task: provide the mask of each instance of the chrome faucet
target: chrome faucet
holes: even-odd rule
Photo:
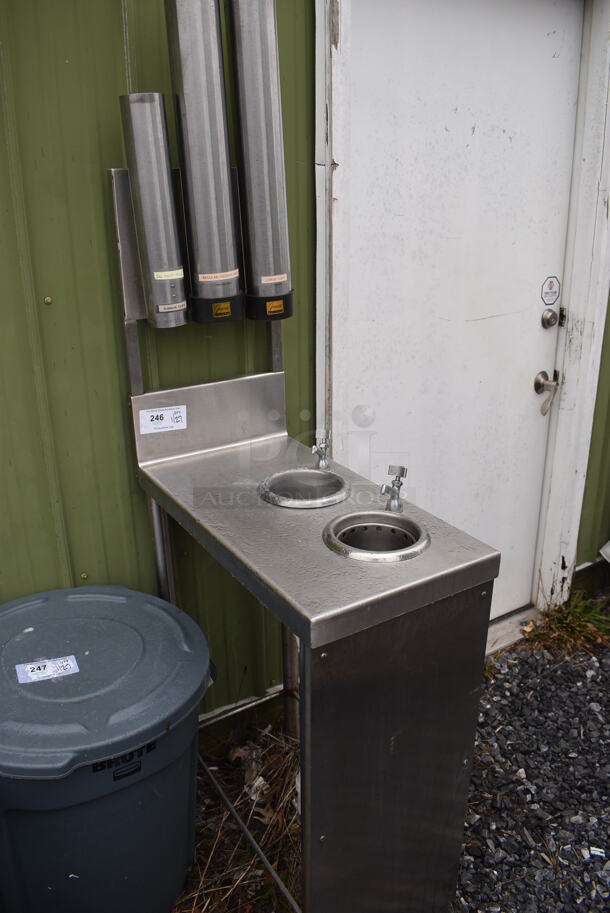
[[[389,494],[389,498],[386,505],[386,510],[396,512],[403,512],[403,503],[399,493],[407,473],[407,468],[399,465],[390,465],[388,468],[388,474],[393,475],[395,479],[389,484],[385,483],[381,485],[380,490],[381,494]]]
[[[316,444],[312,448],[312,453],[317,456],[317,468],[323,470],[328,470],[330,466],[330,462],[328,453],[330,445],[330,438],[331,436],[329,431],[324,431],[316,434]]]

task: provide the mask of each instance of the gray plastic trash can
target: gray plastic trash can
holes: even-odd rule
[[[182,887],[187,867],[193,859],[198,725],[198,706],[209,682],[210,657],[206,641],[197,624],[178,609],[157,598],[118,587],[84,587],[79,589],[50,591],[0,606],[0,913],[168,913]]]

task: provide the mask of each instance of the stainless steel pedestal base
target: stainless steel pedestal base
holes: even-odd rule
[[[303,651],[301,664],[304,909],[310,913],[445,913],[455,890],[472,759],[492,589],[491,582],[424,607],[318,649]]]

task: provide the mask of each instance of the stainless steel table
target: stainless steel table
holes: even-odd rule
[[[385,503],[373,483],[332,462],[331,469],[351,483],[349,499],[316,510],[278,507],[259,498],[257,485],[275,472],[313,465],[311,451],[287,435],[279,324],[271,324],[269,338],[272,373],[144,394],[137,325],[146,315],[127,172],[114,168],[110,173],[139,479],[150,496],[160,593],[175,600],[166,517],[168,513],[284,622],[285,692],[289,697],[294,685],[290,630],[299,637],[304,913],[445,913],[457,876],[493,583],[499,569],[499,552],[406,502],[402,516],[428,530],[429,544],[415,557],[395,563],[364,563],[330,551],[321,535],[328,522],[352,511],[383,510]]]
[[[349,499],[327,508],[299,510],[278,507],[260,500],[259,483],[275,471],[313,464],[310,450],[287,435],[283,372],[132,396],[139,479],[153,499],[290,628],[300,639],[300,685],[304,898],[306,913],[378,913],[445,913],[457,873],[493,582],[499,568],[498,552],[407,502],[403,513],[427,529],[431,544],[416,558],[391,564],[364,564],[333,553],[322,541],[322,530],[329,520],[352,510],[385,508],[376,486],[334,462],[330,467],[352,484]],[[174,427],[163,434],[146,426],[156,414],[177,419]]]

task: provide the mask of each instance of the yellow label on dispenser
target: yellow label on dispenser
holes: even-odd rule
[[[267,316],[270,316],[284,313],[284,299],[269,301],[266,302],[266,310]]]
[[[212,313],[214,318],[231,317],[231,304],[228,300],[227,302],[215,303],[212,306]]]

